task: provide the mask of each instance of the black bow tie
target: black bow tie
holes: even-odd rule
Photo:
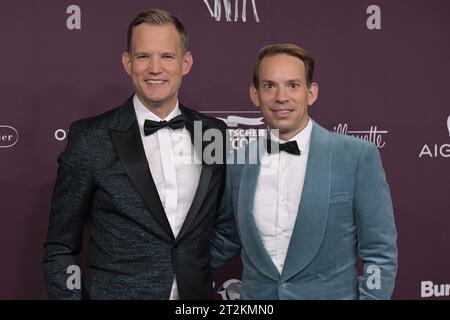
[[[169,127],[173,129],[179,129],[184,127],[185,125],[185,120],[184,116],[181,114],[177,116],[168,121],[161,121],[145,120],[144,125],[144,132],[145,136],[153,134],[155,132],[160,129],[164,127]]]
[[[296,141],[289,141],[285,143],[280,144],[276,142],[269,139],[267,139],[266,145],[266,149],[269,154],[274,153],[276,153],[276,149],[272,151],[272,146],[276,147],[277,145],[278,147],[279,152],[284,151],[291,154],[296,155],[301,155],[301,151],[299,150],[298,145]]]

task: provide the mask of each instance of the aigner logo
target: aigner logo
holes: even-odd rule
[[[18,132],[14,127],[6,125],[0,125],[0,148],[8,148],[14,146],[18,141]]]
[[[203,0],[203,1],[210,13],[211,17],[217,21],[221,21],[222,15],[222,6],[220,0],[214,0],[214,11],[211,7],[208,0]],[[240,0],[234,0],[234,22],[239,22],[239,1],[242,4],[241,9],[241,18],[243,22],[246,22],[247,4],[247,0],[238,1]],[[223,5],[225,13],[225,17],[227,22],[232,22],[232,7],[231,0],[223,0]],[[256,22],[260,22],[257,10],[256,4],[256,0],[251,0],[251,3],[253,11],[253,16]]]
[[[446,144],[440,144],[442,145],[437,144],[431,145],[425,144],[422,148],[419,154],[419,158],[425,157],[434,158],[439,158],[441,157],[446,158],[450,157],[450,144],[448,143]],[[450,137],[450,114],[447,119],[447,126],[448,134]]]

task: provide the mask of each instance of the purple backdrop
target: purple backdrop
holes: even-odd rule
[[[193,70],[184,80],[180,101],[193,108],[222,118],[241,116],[238,127],[245,127],[246,121],[258,121],[259,117],[248,96],[252,67],[259,48],[269,43],[293,42],[309,50],[317,59],[316,79],[320,86],[319,99],[310,111],[312,117],[329,129],[367,138],[378,145],[391,188],[399,237],[399,270],[394,298],[401,299],[428,298],[420,292],[423,281],[430,281],[434,284],[450,284],[450,243],[448,233],[450,225],[450,107],[450,44],[448,40],[450,32],[450,2],[446,0],[400,0],[394,1],[336,0],[263,0],[247,1],[246,22],[242,18],[242,0],[235,20],[235,1],[230,1],[229,22],[221,0],[221,17],[214,15],[214,0],[165,0],[153,1],[85,0],[1,1],[0,8],[0,99],[0,299],[46,299],[41,265],[52,190],[57,168],[56,158],[65,146],[65,132],[73,120],[103,112],[122,103],[132,92],[130,81],[122,68],[120,57],[125,48],[127,25],[137,12],[154,7],[164,8],[179,17],[187,27],[194,59]],[[230,279],[240,279],[240,262],[236,260],[216,271],[216,289]],[[435,291],[431,299],[450,299],[448,293],[441,298]]]

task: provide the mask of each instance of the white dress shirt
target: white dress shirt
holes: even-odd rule
[[[300,156],[282,152],[270,154],[266,152],[262,155],[260,173],[257,182],[256,191],[254,201],[254,216],[256,224],[265,247],[280,274],[282,272],[292,233],[297,217],[305,176],[308,157],[311,132],[313,124],[310,118],[307,126],[299,133],[289,141],[296,140],[299,148],[301,152]],[[277,141],[278,139],[270,133],[272,139]],[[279,140],[281,144],[285,141]],[[297,218],[301,219],[301,215]]]
[[[136,95],[133,98],[134,107],[149,168],[167,217],[174,235],[176,238],[180,230],[193,200],[198,186],[201,172],[201,163],[193,148],[189,131],[185,128],[174,130],[168,127],[162,128],[150,135],[144,136],[144,123],[146,119],[157,121],[168,121],[181,114],[178,101],[175,107],[172,111],[165,119],[161,119],[144,106]],[[179,300],[176,278],[174,280],[169,300]]]

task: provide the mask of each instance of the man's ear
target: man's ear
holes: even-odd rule
[[[183,70],[182,72],[183,76],[189,73],[190,70],[193,64],[193,57],[191,52],[188,52],[184,55],[183,60]]]
[[[310,87],[308,89],[308,106],[310,106],[316,101],[318,97],[319,87],[317,83],[311,83]]]
[[[254,105],[258,108],[260,107],[259,97],[258,94],[258,89],[253,85],[255,84],[251,84],[249,90],[250,97]]]
[[[128,52],[123,52],[122,55],[122,63],[125,70],[128,75],[131,75],[131,65],[130,54],[129,56]]]

